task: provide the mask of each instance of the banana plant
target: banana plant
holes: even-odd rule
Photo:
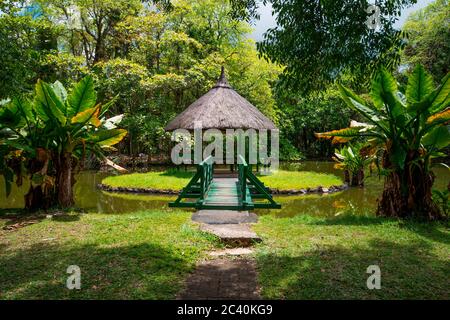
[[[346,184],[353,186],[364,186],[364,170],[373,160],[371,156],[363,152],[363,144],[358,144],[354,145],[348,144],[350,145],[335,150],[335,155],[332,159],[336,161],[336,168],[344,170],[344,179]]]
[[[26,208],[35,209],[56,205],[64,208],[73,206],[74,202],[73,192],[74,174],[80,167],[86,154],[91,153],[100,158],[104,158],[104,152],[122,140],[126,134],[126,130],[109,127],[111,121],[105,119],[105,115],[113,101],[103,104],[97,102],[97,97],[92,77],[88,76],[83,79],[73,87],[69,94],[59,81],[51,84],[38,80],[35,89],[35,96],[33,100],[22,98],[16,98],[0,107],[0,154],[2,158],[0,165],[0,172],[4,177],[8,193],[14,176],[16,176],[16,183],[20,185],[23,174],[28,174],[30,178],[30,189],[25,198]]]
[[[405,94],[399,91],[394,77],[385,70],[381,70],[373,79],[371,87],[371,101],[367,102],[346,87],[339,85],[341,96],[348,106],[359,113],[366,122],[354,124],[347,128],[316,134],[320,138],[330,139],[336,143],[347,142],[356,138],[366,138],[371,149],[382,149],[380,162],[382,172],[386,175],[383,193],[378,205],[377,214],[384,216],[409,217],[415,216],[430,219],[437,219],[443,217],[442,213],[432,200],[432,186],[435,178],[431,169],[434,159],[444,155],[441,150],[448,147],[450,142],[450,134],[448,126],[450,119],[450,84],[449,73],[438,87],[434,88],[432,77],[426,72],[422,66],[418,65],[409,77]]]

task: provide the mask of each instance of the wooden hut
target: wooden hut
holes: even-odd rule
[[[165,128],[166,131],[172,131],[178,129],[182,129],[193,130],[195,122],[202,122],[202,128],[206,130],[213,128],[222,130],[227,129],[253,129],[258,130],[263,129],[272,130],[277,128],[273,122],[264,115],[254,106],[248,101],[240,95],[231,87],[226,78],[223,66],[219,80],[213,88],[193,103],[185,110],[171,121]]]

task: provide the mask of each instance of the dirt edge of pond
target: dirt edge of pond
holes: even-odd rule
[[[296,189],[282,190],[269,188],[270,192],[275,195],[290,195],[313,194],[326,194],[338,192],[348,189],[348,184],[344,184],[339,186],[334,185],[327,188],[320,186],[313,188]],[[142,188],[122,187],[115,187],[108,185],[99,183],[101,184],[97,184],[97,188],[101,190],[110,192],[127,193],[153,194],[168,195],[178,195],[180,191],[176,190],[166,189]]]

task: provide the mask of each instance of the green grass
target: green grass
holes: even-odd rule
[[[216,243],[214,238],[198,231],[190,222],[191,213],[180,211],[165,212],[149,211],[117,215],[106,215],[90,213],[81,215],[73,214],[63,217],[49,219],[43,218],[37,219],[35,223],[13,231],[2,230],[3,226],[17,223],[6,216],[0,217],[0,299],[169,299],[174,298],[187,274],[192,271],[197,261],[203,257],[206,251],[212,248]],[[66,271],[69,265],[78,265],[81,269],[81,290],[68,290],[65,285],[68,275]]]
[[[450,231],[448,226],[436,223],[402,222],[388,219],[350,216],[332,219],[303,216],[278,219],[268,215],[262,217],[254,229],[263,238],[263,242],[258,248],[256,256],[263,296],[270,299],[450,299]],[[381,290],[368,290],[366,284],[368,275],[366,271],[369,265],[378,265],[381,269]]]
[[[168,172],[159,172],[137,173],[115,176],[111,176],[103,179],[102,183],[109,186],[116,187],[141,188],[148,188],[164,190],[173,190],[177,191],[186,186],[193,174],[192,172],[166,171]],[[334,175],[321,173],[299,171],[293,172],[281,170],[270,176],[258,176],[268,187],[284,190],[314,188],[319,186],[328,187],[342,184],[342,180]]]
[[[4,210],[0,217],[0,299],[172,299],[181,288],[183,281],[198,261],[207,257],[206,252],[221,246],[214,237],[201,233],[190,221],[190,212],[175,210],[163,211],[153,210],[122,214],[73,213],[52,218],[24,216],[18,221],[32,221],[36,223],[11,231],[2,228],[19,222],[5,213],[12,210]],[[290,218],[277,218],[265,214],[253,228],[263,238],[263,242],[257,245],[255,254],[263,297],[271,299],[450,299],[450,229],[443,223],[423,223],[379,218],[346,216],[335,218],[322,218],[303,215]],[[81,269],[81,290],[68,290],[65,286],[68,275],[66,271],[69,265],[78,265]],[[381,267],[381,290],[367,290],[367,266],[376,264]]]
[[[102,183],[109,186],[116,187],[141,188],[148,188],[164,190],[173,190],[177,191],[185,187],[194,174],[192,172],[176,171],[167,171],[165,172],[158,172],[136,173],[108,177],[103,179]]]
[[[330,174],[320,173],[305,171],[288,171],[279,170],[275,174],[268,176],[259,176],[260,180],[265,183],[268,187],[281,190],[302,189],[310,188],[314,188],[320,186],[325,187],[338,186],[343,184],[342,180],[334,175]]]

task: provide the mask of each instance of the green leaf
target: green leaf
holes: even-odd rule
[[[62,102],[65,102],[67,99],[67,92],[63,85],[60,81],[55,81],[51,86],[53,89],[55,93]]]
[[[371,94],[372,100],[375,106],[380,110],[384,108],[386,104],[390,104],[392,103],[391,99],[394,97],[398,90],[396,81],[392,75],[383,68],[372,80]]]
[[[380,117],[380,113],[378,111],[371,108],[365,105],[363,100],[360,98],[349,89],[339,84],[338,86],[341,96],[348,106],[352,109],[363,115],[363,116],[373,124],[379,126]]]
[[[90,141],[98,144],[101,146],[110,146],[114,145],[118,143],[126,136],[127,132],[126,130],[122,129],[114,129],[112,130],[100,130],[91,135],[90,140],[89,138]]]
[[[422,65],[417,65],[414,70],[412,74],[409,76],[406,91],[406,97],[409,104],[419,103],[425,99],[433,90],[433,80],[431,76],[426,72]]]
[[[0,107],[0,123],[3,127],[14,128],[20,124],[21,120],[21,116],[17,107],[13,102],[9,102],[9,103]]]
[[[450,104],[450,97],[449,99],[450,91],[450,73],[448,73],[444,78],[441,85],[431,94],[431,104],[430,113],[432,114],[436,112],[438,112],[447,108]]]
[[[93,78],[90,76],[86,76],[88,77],[83,78],[80,82],[75,85],[67,100],[69,108],[68,114],[71,118],[81,112],[94,107],[96,103],[97,95],[94,86]]]
[[[13,101],[13,105],[14,104],[21,115],[27,123],[35,123],[36,121],[35,117],[33,113],[33,107],[30,102],[31,101],[21,99],[16,97]]]
[[[58,97],[50,85],[38,79],[36,86],[36,96],[38,103],[39,113],[40,115],[42,110],[45,115],[47,119],[53,120],[55,119],[61,124],[65,124],[66,120],[64,113],[65,108],[63,103]]]
[[[428,149],[429,148],[433,148],[437,150],[443,149],[443,148],[447,147],[450,143],[450,134],[449,129],[445,126],[438,126],[433,129],[424,136],[422,140],[423,145]]]

